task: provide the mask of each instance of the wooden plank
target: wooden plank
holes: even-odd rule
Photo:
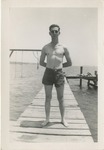
[[[19,126],[22,121],[44,121],[44,118],[40,117],[42,118],[39,118],[35,117],[37,118],[33,117],[24,118],[26,117],[20,117],[17,122],[19,123],[17,123]],[[80,124],[84,124],[82,125],[87,124],[85,119],[69,119],[68,117],[67,122],[70,124],[78,124],[76,125]],[[50,122],[60,122],[60,119],[59,118],[55,119],[56,118],[50,118]]]
[[[27,107],[34,109],[42,109],[44,112],[45,108],[44,106],[36,105],[32,106],[34,105],[31,105]],[[77,105],[74,106],[66,107],[65,110],[80,110],[79,106],[75,106]],[[57,111],[55,110],[59,111],[59,106],[53,107],[55,106],[51,107],[51,111],[55,111],[53,110]]]
[[[79,135],[87,136],[91,135],[90,131],[88,130],[74,130],[70,129],[72,130],[68,129],[69,130],[61,129],[53,129],[53,130],[50,128],[45,128],[47,127],[43,128],[32,128],[18,127],[12,127],[10,131],[13,132],[29,133],[34,134],[34,133],[37,134],[52,135],[59,135],[70,136],[74,135],[79,136],[77,135],[81,136]]]
[[[64,93],[66,94],[64,95],[69,95],[69,96],[74,94],[70,91],[66,89],[65,89]],[[45,96],[45,91],[43,91],[45,90],[41,91],[37,94],[44,94]],[[52,96],[54,93],[56,95],[57,94],[56,91],[53,90],[52,92]]]
[[[96,76],[66,76],[67,79],[83,79],[90,80],[88,79],[92,80],[96,80]]]
[[[33,117],[44,117],[45,119],[45,111],[39,111],[35,109],[26,109],[22,115],[20,116],[24,117],[22,116]],[[78,118],[83,119],[84,117],[82,113],[80,112],[82,111],[76,110],[71,110],[69,111],[65,111],[65,117],[66,119],[71,117],[72,118]],[[50,113],[50,118],[58,118],[59,117],[60,119],[60,112],[58,111],[54,111]]]
[[[67,95],[65,94],[71,95],[72,94],[73,96],[73,93],[70,88],[68,84],[67,86],[65,83],[64,94]],[[45,94],[45,91],[43,87],[37,94]],[[56,94],[56,90],[54,86],[52,90],[52,95],[55,94]]]
[[[79,105],[67,105],[69,106],[65,106],[65,110],[69,108],[70,109],[80,109]],[[31,102],[31,106],[28,107],[40,107],[45,108],[45,105],[34,105],[33,103],[33,106]],[[52,106],[51,104],[51,108],[57,108],[58,107],[59,109],[59,105],[56,105]]]
[[[64,92],[70,95],[70,94],[74,94],[73,93],[69,87],[68,86],[64,88]],[[41,93],[44,94],[45,90],[44,88],[37,93],[37,94]],[[52,94],[56,94],[57,92],[55,88],[52,89]]]
[[[66,76],[67,79],[82,79],[82,76]]]
[[[58,143],[62,142],[60,143],[65,142],[65,143],[68,142],[74,142],[72,143],[76,142],[74,143],[84,142],[93,143],[93,140],[91,136],[64,136],[56,135],[58,136],[54,135],[49,136],[51,135],[34,134],[36,133],[32,134],[26,133],[18,133],[12,132],[12,135],[10,137],[11,141],[9,142],[14,142],[15,140],[15,143],[21,142],[24,143],[22,142],[29,143],[37,143],[52,142],[57,143],[58,141]]]
[[[28,112],[28,111],[33,113],[44,112],[45,110],[45,108],[44,107],[30,106],[24,111],[24,113]],[[71,108],[71,110],[68,106],[65,110],[66,114],[69,113],[69,114],[74,113],[82,113],[79,108],[78,106],[77,109],[73,108],[75,109]],[[50,113],[58,113],[59,111],[59,107],[52,107],[50,111],[52,112]]]
[[[71,99],[75,99],[74,95],[70,94],[72,95],[64,95],[64,99],[66,100],[66,99],[70,100]],[[36,95],[35,99],[36,99],[39,98],[37,99],[41,98],[39,99],[45,98],[45,94],[40,94]],[[57,98],[56,94],[53,94],[52,97],[52,99],[57,99]]]
[[[68,117],[69,118],[65,117],[66,120],[70,120],[68,119],[73,120],[86,120],[83,118],[79,118],[77,117],[76,119],[76,116],[70,116]],[[36,116],[37,117],[31,116],[21,116],[21,118],[37,118],[45,120],[45,115],[44,117]],[[55,119],[61,119],[61,117],[53,117],[55,118],[51,117],[50,116],[50,120]]]
[[[74,130],[78,129],[82,130],[85,129],[83,130],[87,129],[88,130],[89,129],[87,124],[85,123],[81,124],[83,123],[77,124],[79,123],[74,123],[67,121],[69,123],[69,127],[66,128],[66,127],[61,124],[61,121],[56,121],[58,120],[54,121],[52,119],[52,122],[51,120],[47,126],[47,128],[56,129],[66,129],[64,130],[73,129],[71,130],[75,129]],[[19,124],[12,124],[12,126],[16,127],[14,126],[18,126],[32,128],[38,128],[42,127],[42,124],[44,120],[37,120],[39,121],[33,120],[35,121],[30,120],[26,119],[28,120],[24,119],[26,120],[20,120],[22,121],[17,123]]]
[[[65,84],[64,91],[65,92],[69,93],[67,94],[72,94],[73,93],[70,89],[69,84],[67,87]],[[44,93],[45,90],[42,86],[42,89],[37,93]],[[53,86],[52,93],[56,93],[56,88],[54,87]]]
[[[64,102],[67,101],[75,101],[77,104],[77,102],[74,98],[70,97],[66,97],[65,99],[64,97]],[[44,100],[45,102],[45,97],[36,96],[34,99],[34,102],[37,98],[37,100],[41,99],[39,100]],[[58,101],[57,97],[52,97],[51,101]]]
[[[69,97],[73,96],[73,97],[75,96],[71,93],[67,93],[67,91],[64,96],[68,95]],[[40,91],[36,96],[38,95],[43,96],[45,96],[45,92],[41,93]],[[55,93],[52,93],[52,96],[56,96],[57,98],[57,93],[53,92]]]
[[[44,106],[45,104],[45,100],[43,99],[35,99],[31,104],[32,106],[37,105],[39,105]],[[72,105],[78,106],[78,103],[77,102],[72,100],[73,101],[69,100],[71,101],[65,101],[65,105],[64,103],[65,107],[68,107],[69,105],[69,108],[71,104]],[[53,100],[55,101],[52,100],[51,102],[51,106],[59,106],[59,102],[56,100],[57,101]]]

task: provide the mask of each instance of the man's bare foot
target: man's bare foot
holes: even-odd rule
[[[70,126],[69,125],[65,120],[60,122],[66,127]]]
[[[42,127],[46,126],[49,122],[49,120],[45,120],[42,124]]]

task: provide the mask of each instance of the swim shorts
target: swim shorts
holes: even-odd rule
[[[51,85],[55,84],[55,87],[61,87],[59,86],[64,85],[65,81],[64,78],[64,74],[62,70],[63,69],[58,69],[56,70],[48,68],[47,67],[44,73],[43,80],[42,78],[42,83],[45,85]]]

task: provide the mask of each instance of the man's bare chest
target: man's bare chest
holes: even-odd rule
[[[63,56],[64,54],[64,49],[61,47],[56,47],[52,48],[52,47],[48,49],[47,50],[46,52],[47,56],[53,57],[51,56]]]

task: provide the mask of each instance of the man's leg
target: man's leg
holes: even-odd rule
[[[53,85],[44,85],[46,98],[45,99],[45,106],[46,120],[41,124],[44,126],[48,124],[50,117],[50,111],[51,103],[52,93],[52,89]]]
[[[61,121],[63,125],[67,127],[68,126],[70,125],[65,121],[65,112],[64,99],[64,85],[59,86],[61,87],[56,87],[57,94],[58,102],[59,100],[59,105],[61,116]]]

